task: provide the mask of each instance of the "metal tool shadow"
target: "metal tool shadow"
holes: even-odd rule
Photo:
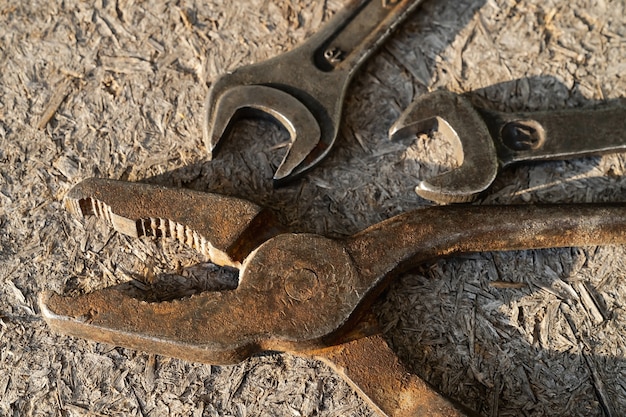
[[[617,257],[623,256],[623,248],[572,248],[522,252],[483,253],[429,263],[410,273],[393,285],[380,307],[383,322],[389,325],[387,334],[397,353],[410,369],[433,385],[441,392],[483,415],[581,415],[616,416],[623,415],[625,400],[621,385],[626,373],[626,361],[616,348],[621,344],[621,337],[614,338],[614,331],[623,331],[623,320],[620,316],[621,307],[609,283],[619,279]]]

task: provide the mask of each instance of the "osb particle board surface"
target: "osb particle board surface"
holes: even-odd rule
[[[340,137],[329,157],[303,180],[275,191],[269,179],[284,153],[287,133],[265,121],[242,122],[211,162],[201,139],[203,103],[210,84],[220,73],[279,54],[302,42],[346,2],[342,1],[297,2],[249,0],[237,2],[149,1],[83,2],[71,0],[60,2],[0,2],[0,416],[164,416],[309,416],[358,416],[374,414],[338,376],[320,363],[282,354],[261,355],[236,366],[220,367],[191,363],[52,334],[40,317],[36,296],[45,289],[66,293],[89,291],[125,281],[147,290],[156,285],[176,296],[232,281],[232,277],[207,265],[186,268],[205,259],[172,243],[121,238],[98,220],[75,220],[62,209],[62,195],[80,180],[93,176],[167,184],[240,196],[275,209],[293,230],[336,236],[349,234],[395,214],[430,204],[411,191],[418,181],[455,166],[451,144],[422,137],[408,143],[390,143],[385,135],[389,126],[414,97],[439,87],[458,92],[474,91],[498,109],[543,109],[582,106],[623,96],[626,89],[626,15],[624,0],[526,1],[496,0],[427,1],[356,77],[348,93]],[[419,374],[445,393],[487,416],[616,416],[626,414],[624,247],[583,248],[479,254],[432,262],[400,278],[377,308],[396,352]],[[480,204],[622,201],[625,186],[623,154],[513,168],[503,173]]]

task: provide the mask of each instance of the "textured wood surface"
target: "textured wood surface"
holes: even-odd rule
[[[61,336],[49,331],[38,312],[37,295],[45,289],[71,294],[125,282],[140,289],[180,296],[203,289],[232,285],[233,275],[205,264],[200,256],[173,243],[123,238],[98,221],[78,221],[62,209],[61,198],[76,182],[94,176],[188,187],[239,196],[274,209],[293,230],[336,236],[350,234],[392,215],[430,204],[412,193],[417,181],[455,165],[451,146],[440,139],[420,137],[406,144],[387,141],[387,129],[415,96],[441,87],[457,92],[473,91],[496,108],[514,110],[577,107],[623,96],[626,89],[626,2],[622,0],[429,0],[358,74],[348,93],[339,141],[327,160],[302,180],[285,188],[273,190],[270,178],[284,151],[287,133],[266,121],[243,121],[211,162],[200,137],[204,102],[210,83],[222,72],[279,54],[302,42],[346,2],[341,0],[315,1],[252,0],[240,1],[116,1],[0,2],[0,416],[262,416],[352,416],[375,415],[345,382],[321,363],[281,354],[262,355],[235,366],[218,367],[181,361]],[[393,347],[413,370],[447,394],[486,416],[617,416],[626,414],[626,322],[625,249],[621,247],[582,248],[482,254],[432,262],[400,278],[377,308]],[[623,201],[625,154],[517,167],[504,172],[480,204],[553,202]]]

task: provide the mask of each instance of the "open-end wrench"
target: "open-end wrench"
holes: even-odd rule
[[[491,185],[499,170],[511,164],[527,161],[560,160],[626,150],[626,100],[621,99],[609,104],[588,108],[512,113],[498,112],[474,106],[466,97],[444,90],[439,90],[419,97],[408,107],[389,130],[390,139],[414,138],[417,134],[437,130],[456,145],[455,155],[460,164],[457,168],[432,178],[421,181],[416,188],[417,194],[424,198],[441,203],[455,203],[471,201]]]
[[[318,32],[305,43],[293,50],[272,59],[237,69],[218,78],[212,86],[207,99],[204,129],[204,142],[212,154],[221,140],[227,135],[234,122],[242,117],[255,116],[268,116],[284,126],[288,132],[292,143],[274,175],[274,184],[278,185],[296,178],[320,162],[329,152],[337,137],[344,98],[349,82],[357,69],[383,42],[400,23],[420,4],[422,0],[353,0]]]
[[[239,286],[233,290],[203,292],[186,298],[169,301],[148,302],[120,287],[112,287],[76,296],[64,296],[48,293],[40,297],[41,312],[52,328],[70,335],[190,360],[216,364],[235,363],[263,350],[287,351],[322,358],[330,363],[377,409],[390,416],[417,416],[460,417],[464,411],[440,396],[418,377],[408,373],[382,338],[370,307],[391,280],[411,267],[440,257],[471,252],[626,243],[626,204],[531,205],[525,206],[441,206],[407,212],[374,225],[354,235],[338,240],[318,235],[285,232],[266,210],[244,200],[182,189],[173,189],[144,184],[92,179],[77,185],[65,198],[69,209],[83,216],[94,215],[107,219],[118,232],[133,236],[172,237],[205,253],[215,261],[239,268]]]

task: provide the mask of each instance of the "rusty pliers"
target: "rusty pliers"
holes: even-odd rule
[[[242,117],[257,116],[267,116],[281,124],[289,133],[292,142],[274,176],[274,184],[279,185],[298,177],[319,163],[328,153],[334,144],[338,134],[344,98],[349,82],[358,68],[384,41],[401,22],[420,4],[422,0],[353,0],[306,42],[293,50],[269,60],[242,67],[221,76],[213,83],[207,99],[204,132],[205,145],[213,154],[224,137],[228,135],[234,123]]]
[[[83,216],[94,215],[108,220],[116,230],[130,236],[172,237],[207,255],[216,263],[239,268],[239,284],[235,290],[205,292],[174,301],[145,302],[115,286],[72,298],[46,292],[39,300],[43,316],[52,328],[66,334],[188,360],[218,364],[235,363],[264,350],[286,351],[322,358],[333,366],[380,412],[390,416],[413,416],[418,414],[440,416],[460,416],[466,411],[440,396],[416,376],[407,372],[381,336],[370,307],[391,280],[402,272],[420,263],[440,257],[469,252],[626,243],[626,205],[476,206],[441,206],[407,212],[374,225],[350,237],[333,239],[313,234],[290,234],[269,211],[244,200],[195,191],[107,180],[90,179],[79,184],[66,195],[66,204],[71,211]]]

